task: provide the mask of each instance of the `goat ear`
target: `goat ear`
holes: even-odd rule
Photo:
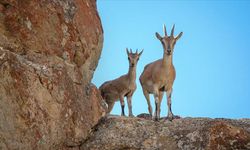
[[[126,49],[127,55],[129,55],[129,51],[127,47]]]
[[[180,33],[179,34],[176,38],[175,37],[176,41],[183,35],[183,32],[182,32]]]
[[[139,54],[139,58],[143,52],[144,49],[142,49],[142,50]]]
[[[158,32],[155,33],[155,34],[157,38],[157,39],[162,40],[162,38]]]

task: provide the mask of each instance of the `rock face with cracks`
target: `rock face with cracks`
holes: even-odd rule
[[[157,122],[141,118],[129,118],[125,117],[109,116],[102,121],[93,131],[93,132],[83,144],[80,150],[100,150],[98,149],[107,150],[141,150],[139,149],[148,150],[202,150],[202,149],[212,150],[245,149],[250,149],[250,119],[242,119],[238,120],[222,119],[198,118],[190,118],[174,119],[172,122],[164,120]]]
[[[147,114],[139,115],[140,118],[133,118],[110,116],[100,119],[105,115],[106,105],[102,99],[99,91],[91,82],[92,77],[100,56],[103,40],[103,32],[101,24],[96,8],[96,0],[0,0],[0,149],[22,149],[26,150],[35,149],[45,150],[49,149],[64,150],[68,149],[97,150],[123,150],[136,150],[143,149],[147,150],[196,149],[206,149],[210,150],[221,149],[250,149],[250,119],[244,119],[237,120],[223,119],[195,118],[184,118],[176,119],[171,122],[163,120],[156,122],[152,121]]]
[[[0,0],[0,149],[68,149],[79,146],[88,135],[90,130],[105,113],[105,106],[102,100],[98,89],[90,82],[98,62],[101,52],[103,41],[103,32],[101,24],[96,8],[96,0]]]

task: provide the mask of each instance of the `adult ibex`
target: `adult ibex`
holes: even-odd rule
[[[121,104],[122,113],[120,114],[123,116],[125,115],[124,110],[124,105],[125,107],[124,101],[124,97],[127,97],[127,100],[129,112],[129,116],[133,116],[132,109],[132,98],[133,94],[136,89],[136,81],[135,83],[136,77],[136,66],[140,56],[142,54],[143,50],[142,50],[139,54],[137,50],[136,53],[132,53],[132,51],[130,48],[130,52],[126,49],[128,57],[129,63],[129,69],[128,73],[116,79],[109,81],[106,82],[101,85],[99,89],[104,100],[107,102],[108,106],[108,112],[109,114],[113,107],[115,102],[119,99]]]
[[[152,107],[151,107],[149,94],[153,94],[154,95],[155,103],[155,113],[153,118],[156,120],[160,120],[160,108],[163,95],[163,92],[166,91],[167,93],[168,114],[167,119],[172,120],[174,116],[173,115],[171,108],[171,100],[172,88],[175,78],[176,75],[174,66],[172,62],[174,47],[176,43],[177,40],[182,36],[183,32],[182,32],[176,37],[174,37],[174,30],[175,26],[172,28],[170,37],[167,34],[166,27],[164,24],[163,28],[165,35],[164,37],[160,36],[156,31],[156,36],[161,42],[164,50],[163,57],[163,58],[155,61],[145,66],[144,70],[140,77],[140,81],[143,91],[143,92],[148,104],[148,109],[151,116],[152,116]]]

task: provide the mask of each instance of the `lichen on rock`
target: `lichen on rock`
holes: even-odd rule
[[[193,118],[181,118],[177,115],[172,122],[163,119],[158,122],[151,120],[151,116],[147,114],[142,114],[132,118],[116,116],[105,116],[107,107],[101,96],[99,91],[91,82],[95,70],[100,56],[103,42],[103,32],[100,20],[96,8],[96,0],[0,0],[0,149],[31,149],[90,150],[136,150],[143,149],[147,150],[196,149],[206,149],[210,150],[219,149],[250,149],[250,119],[244,119],[233,120],[229,119]]]
[[[142,118],[133,118],[114,116],[108,116],[97,126],[95,130],[81,146],[81,150],[96,150],[100,149],[105,150],[121,150],[125,149],[132,150],[137,150],[141,149],[146,150],[174,150],[178,149],[183,150],[195,150],[206,149],[210,150],[221,149],[250,149],[250,120],[248,119],[233,120],[229,119],[192,118],[186,118],[174,119],[173,122],[163,119],[158,122]]]
[[[92,0],[9,0],[0,0],[0,107],[0,149],[66,149],[79,146],[84,139],[88,136],[91,129],[105,113],[105,107],[99,92],[91,82],[92,77],[100,56],[103,42],[103,33],[101,23],[96,8],[96,2]]]

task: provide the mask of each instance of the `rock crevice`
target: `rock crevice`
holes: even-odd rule
[[[70,147],[77,147],[88,135],[91,129],[105,113],[105,105],[97,88],[91,82],[92,77],[100,56],[103,42],[103,32],[101,24],[96,8],[96,0],[47,0],[0,0],[0,149],[67,149]]]
[[[0,0],[0,149],[53,149],[112,150],[127,149],[134,150],[143,149],[147,150],[184,149],[250,149],[250,119],[244,119],[237,120],[223,119],[195,118],[187,118],[175,119],[171,122],[162,120],[158,122],[142,118],[132,118],[112,116],[105,116],[107,107],[101,96],[99,90],[90,82],[98,63],[103,43],[103,31],[98,13],[97,13],[95,0]],[[139,117],[148,116],[144,114]]]

